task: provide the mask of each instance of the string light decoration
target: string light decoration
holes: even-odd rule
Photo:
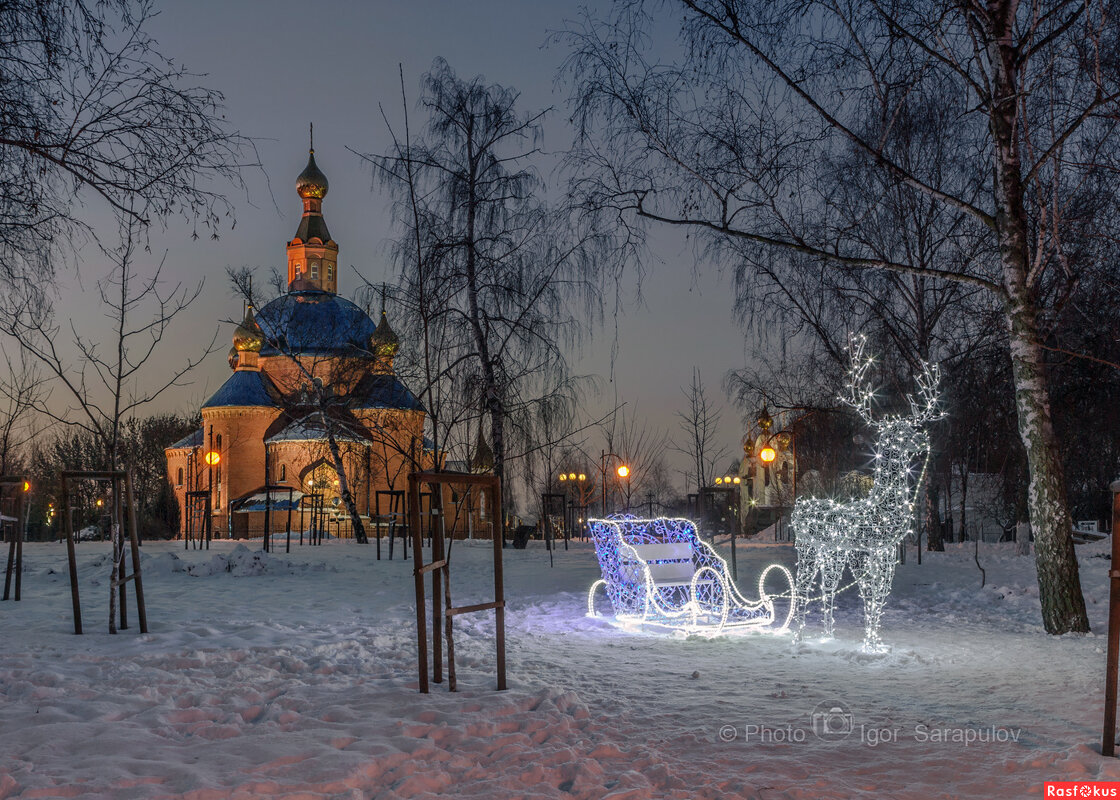
[[[785,567],[775,564],[765,568],[758,579],[759,601],[750,601],[742,596],[729,575],[727,564],[712,547],[699,538],[695,523],[686,519],[643,519],[621,513],[604,519],[590,519],[589,523],[603,578],[591,586],[588,595],[588,616],[596,617],[595,600],[598,591],[603,588],[611,603],[617,620],[625,624],[648,624],[713,636],[727,629],[744,628],[780,633],[787,630],[794,615],[793,576]],[[784,580],[787,591],[769,594],[766,584],[771,573]],[[788,607],[779,615],[775,600],[788,599]]]
[[[833,637],[835,597],[844,568],[849,567],[863,602],[865,624],[864,651],[878,651],[884,648],[879,634],[882,612],[894,578],[898,544],[911,533],[915,502],[924,476],[931,444],[924,425],[944,416],[938,405],[939,368],[925,363],[916,379],[918,394],[908,396],[912,413],[873,418],[871,405],[874,394],[869,379],[873,359],[866,353],[866,337],[855,337],[850,345],[851,363],[846,391],[839,399],[856,410],[860,417],[878,433],[874,459],[874,482],[868,497],[844,502],[821,498],[799,499],[791,516],[797,554],[797,597],[807,598],[815,577],[820,575],[824,636]],[[802,603],[797,611],[794,639],[801,639],[808,605]],[[915,479],[915,463],[922,463]]]

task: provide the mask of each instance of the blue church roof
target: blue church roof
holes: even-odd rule
[[[351,408],[360,409],[383,408],[409,410],[423,410],[422,405],[409,389],[402,384],[394,375],[384,374],[368,374],[361,379],[350,396],[350,401],[347,405]]]
[[[189,435],[169,446],[165,449],[180,449],[200,447],[203,443],[204,437],[204,431],[200,428]]]
[[[233,373],[216,393],[203,404],[202,408],[245,406],[261,406],[274,407],[278,405],[276,398],[278,394],[268,378],[263,373],[249,370],[241,370]]]
[[[287,293],[273,300],[257,311],[257,321],[265,335],[265,343],[261,351],[261,355],[295,354],[318,355],[342,354],[357,351],[368,352],[371,337],[377,326],[363,310],[353,303],[335,294],[318,290],[299,290]]]

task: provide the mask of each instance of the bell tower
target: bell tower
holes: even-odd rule
[[[287,245],[288,275],[289,291],[315,289],[337,294],[338,270],[338,245],[331,238],[322,213],[322,201],[328,191],[329,185],[326,177],[316,165],[314,155],[313,128],[308,164],[297,178],[296,189],[303,202],[303,214],[295,236]]]

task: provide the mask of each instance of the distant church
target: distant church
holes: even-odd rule
[[[311,517],[326,521],[329,532],[350,535],[350,521],[339,495],[339,484],[322,415],[310,402],[308,390],[312,380],[325,384],[332,398],[327,422],[341,451],[346,481],[367,524],[380,513],[383,519],[391,512],[404,521],[403,491],[414,465],[430,468],[437,459],[424,438],[425,411],[415,396],[394,374],[394,359],[400,345],[383,308],[378,325],[360,307],[338,295],[338,245],[330,235],[322,213],[322,202],[328,190],[328,179],[317,167],[312,148],[306,167],[296,180],[296,190],[303,202],[303,215],[294,237],[287,245],[288,291],[254,312],[251,306],[234,332],[229,361],[233,374],[201,407],[202,428],[166,449],[168,476],[180,504],[180,532],[202,533],[208,513],[215,537],[261,536],[267,513],[272,532],[307,529]],[[485,508],[475,508],[456,526],[489,536]]]

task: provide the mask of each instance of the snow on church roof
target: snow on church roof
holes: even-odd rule
[[[313,441],[317,442],[326,440],[326,428],[319,415],[315,413],[306,416],[288,425],[278,432],[265,440],[266,444],[290,441]],[[338,420],[333,420],[335,427],[335,441],[357,442],[363,444],[369,444],[369,438],[346,422]]]

